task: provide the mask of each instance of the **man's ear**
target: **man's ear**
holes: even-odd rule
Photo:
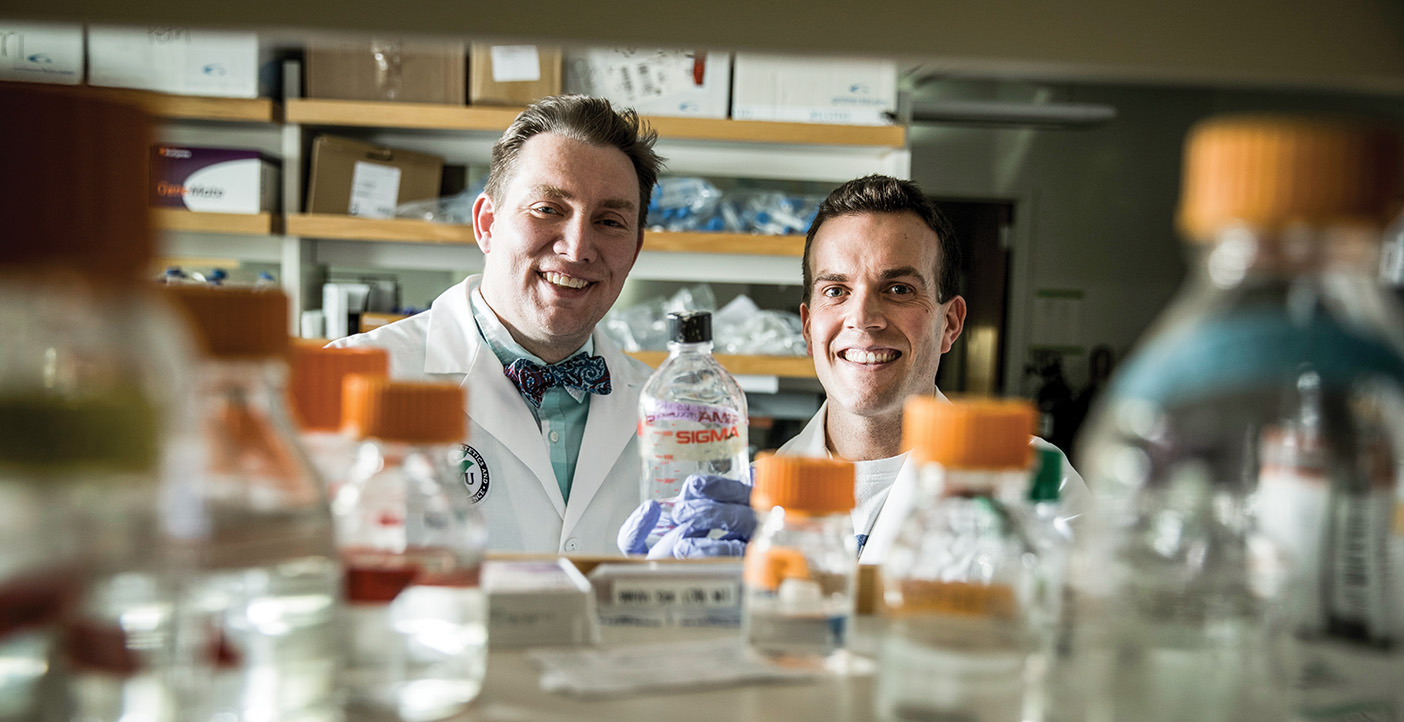
[[[944,314],[945,327],[942,335],[940,352],[945,355],[962,332],[967,311],[966,303],[962,296],[956,295],[947,304]]]
[[[813,358],[814,352],[811,342],[810,319],[811,321],[810,311],[806,303],[802,303],[800,307],[800,315],[802,327],[802,334],[805,341],[806,353]]]
[[[474,237],[481,251],[485,254],[490,253],[491,245],[492,224],[495,218],[495,209],[492,199],[485,193],[481,193],[474,202],[472,213]]]

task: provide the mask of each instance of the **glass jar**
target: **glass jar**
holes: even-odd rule
[[[181,701],[195,718],[253,722],[274,719],[320,722],[340,717],[337,683],[340,661],[341,570],[335,549],[331,516],[321,481],[300,446],[286,404],[288,299],[278,290],[170,284],[164,289],[190,315],[204,344],[205,356],[197,368],[196,401],[202,444],[192,469],[171,489],[169,501],[182,571],[182,653],[188,656],[182,687],[189,698]]]
[[[9,84],[0,88],[0,106],[17,111],[0,114],[0,144],[6,163],[0,178],[0,216],[6,219],[5,239],[0,246],[0,452],[0,720],[122,719],[137,722],[173,721],[177,709],[169,682],[174,650],[174,589],[163,529],[161,486],[182,430],[189,428],[189,330],[161,298],[140,284],[156,245],[146,209],[144,169],[152,131],[150,119],[132,107],[76,89]]]
[[[753,650],[789,664],[841,670],[847,659],[845,654],[854,611],[857,564],[857,542],[850,513],[855,504],[853,465],[846,461],[794,456],[770,456],[757,460],[751,504],[762,518],[744,557],[743,636]]]
[[[1398,719],[1404,712],[1404,603],[1397,583],[1404,559],[1404,529],[1394,512],[1404,486],[1404,316],[1376,279],[1380,233],[1398,189],[1400,145],[1392,134],[1361,124],[1306,118],[1261,116],[1213,119],[1195,128],[1188,140],[1179,221],[1199,261],[1184,289],[1120,370],[1092,418],[1084,442],[1087,477],[1100,507],[1074,546],[1061,666],[1064,717],[1089,720]]]
[[[348,429],[362,441],[352,472],[333,502],[341,556],[346,568],[350,648],[347,659],[346,684],[350,705],[414,722],[442,719],[461,712],[480,692],[487,669],[487,601],[479,580],[488,529],[481,513],[467,498],[459,463],[466,426],[465,393],[456,385],[397,382],[365,375],[350,375],[345,382],[344,411]]]
[[[1036,408],[1025,401],[912,397],[904,408],[904,445],[910,448],[919,494],[882,563],[883,611],[889,626],[882,645],[876,709],[881,720],[957,719],[985,722],[1023,719],[1035,696],[1048,623],[1047,601],[1038,548],[1025,524],[1024,499],[1030,486],[1031,436],[1037,422]]]

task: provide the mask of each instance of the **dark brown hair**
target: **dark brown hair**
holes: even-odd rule
[[[618,148],[631,161],[637,174],[640,195],[638,212],[640,228],[645,221],[650,197],[664,159],[657,155],[652,148],[658,135],[631,109],[616,111],[607,100],[577,95],[559,95],[541,99],[520,113],[492,148],[488,180],[484,191],[495,202],[500,202],[505,189],[515,171],[521,148],[530,138],[543,133],[554,133],[563,137],[597,146]]]
[[[849,181],[832,191],[821,204],[807,234],[803,254],[803,302],[808,304],[811,298],[813,275],[811,264],[811,248],[815,235],[822,224],[835,217],[873,213],[913,213],[935,232],[939,245],[936,263],[937,301],[943,304],[959,293],[961,256],[951,225],[915,182],[881,175],[870,175]]]

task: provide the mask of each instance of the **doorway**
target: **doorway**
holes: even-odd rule
[[[941,391],[989,395],[1005,395],[1014,390],[1004,389],[1003,372],[1006,350],[1008,289],[1010,270],[1009,234],[1014,217],[1014,204],[1006,201],[932,199],[951,224],[963,256],[960,288],[967,304],[967,315],[963,332],[950,352],[942,359],[936,381]]]

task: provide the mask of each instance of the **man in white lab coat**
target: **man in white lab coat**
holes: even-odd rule
[[[959,293],[959,248],[948,223],[915,183],[882,176],[867,176],[841,185],[823,201],[807,235],[803,261],[804,298],[800,310],[804,337],[827,399],[801,433],[777,450],[779,454],[832,455],[856,462],[856,508],[852,514],[863,563],[880,562],[916,492],[902,468],[910,463],[902,447],[902,415],[905,402],[914,395],[936,393],[935,380],[941,356],[949,350],[963,329],[967,306]],[[694,498],[673,507],[680,527],[647,551],[651,557],[739,555],[754,523],[745,504],[746,489],[716,480],[689,481],[684,495]],[[1064,458],[1062,484],[1065,519],[1077,516],[1089,502],[1085,484]],[[648,526],[654,510],[646,501],[620,531],[619,546],[627,553],[643,553],[640,527]],[[1048,446],[1040,439],[1031,440],[1037,446]]]
[[[485,512],[491,550],[548,553],[612,553],[615,532],[641,497],[635,430],[638,392],[651,369],[629,357],[594,328],[616,299],[641,248],[646,210],[661,162],[652,147],[656,134],[642,125],[634,111],[616,112],[605,100],[561,95],[540,101],[522,112],[493,147],[488,181],[473,210],[475,238],[484,255],[484,270],[439,295],[428,312],[332,343],[337,346],[375,345],[389,350],[391,377],[452,381],[468,388],[469,431],[462,458],[464,492]]]

